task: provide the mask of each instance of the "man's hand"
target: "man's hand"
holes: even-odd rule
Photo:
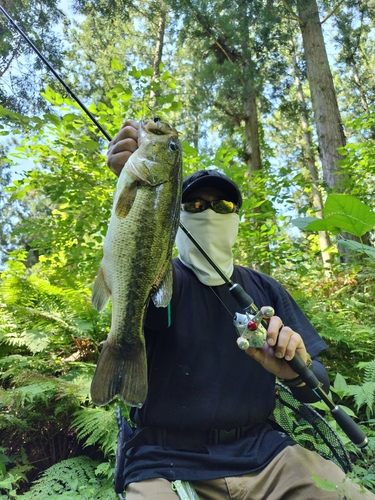
[[[133,152],[137,150],[138,146],[138,122],[130,119],[124,122],[120,130],[113,140],[109,143],[107,155],[107,166],[118,176],[119,176],[123,167]]]
[[[300,335],[287,326],[283,326],[281,319],[277,316],[272,316],[269,321],[267,332],[267,342],[260,348],[249,347],[245,352],[261,364],[265,369],[281,379],[291,379],[295,378],[299,375],[291,369],[285,360],[291,360],[297,352],[306,364],[308,356],[304,343]]]

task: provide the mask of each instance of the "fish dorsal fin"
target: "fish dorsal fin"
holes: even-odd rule
[[[159,287],[154,294],[151,295],[153,302],[156,307],[167,307],[170,302],[172,297],[173,285],[173,277],[172,262],[170,262],[167,269],[166,273]]]
[[[92,304],[95,309],[100,312],[106,307],[110,299],[111,293],[109,289],[105,280],[104,273],[102,265],[99,269],[98,274],[93,286],[92,293]]]
[[[128,214],[134,202],[136,196],[137,190],[137,183],[133,182],[132,184],[126,184],[123,188],[117,200],[115,211],[116,216],[120,218],[125,218]]]

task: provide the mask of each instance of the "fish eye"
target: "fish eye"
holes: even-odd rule
[[[171,141],[169,145],[169,149],[170,151],[174,151],[178,150],[178,144],[175,142]]]

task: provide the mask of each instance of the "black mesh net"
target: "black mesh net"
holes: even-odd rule
[[[271,419],[298,443],[305,448],[315,451],[325,458],[333,461],[346,473],[352,471],[352,465],[349,455],[340,438],[334,430],[322,416],[308,404],[298,401],[289,390],[277,381],[276,386],[276,405],[273,413]]]

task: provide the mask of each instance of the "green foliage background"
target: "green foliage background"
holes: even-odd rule
[[[249,175],[240,110],[242,94],[240,68],[233,69],[229,61],[221,61],[200,28],[194,27],[192,17],[179,33],[176,19],[169,20],[170,41],[179,40],[176,58],[168,46],[157,76],[152,65],[154,46],[144,35],[139,41],[138,59],[132,60],[137,32],[128,15],[134,6],[120,1],[113,4],[124,9],[121,16],[108,15],[106,2],[79,1],[75,7],[87,15],[81,25],[64,27],[71,37],[66,59],[67,78],[86,100],[90,110],[113,138],[125,117],[141,118],[157,115],[179,127],[183,143],[185,175],[199,168],[219,168],[239,184],[244,196],[239,240],[234,250],[237,263],[269,272],[287,288],[330,347],[322,356],[332,381],[332,397],[359,421],[369,437],[369,448],[362,456],[338,430],[355,460],[355,478],[368,488],[375,490],[375,437],[374,418],[375,376],[374,344],[375,304],[375,255],[371,241],[374,225],[374,109],[361,113],[356,102],[354,114],[346,102],[348,143],[342,150],[342,166],[355,180],[350,193],[357,200],[341,205],[341,218],[335,218],[322,183],[322,191],[327,199],[323,221],[316,221],[310,197],[312,189],[299,143],[300,137],[285,41],[288,33],[284,25],[277,24],[277,39],[270,36],[275,19],[262,17],[245,52],[255,50],[256,88],[260,95],[261,135],[264,169]],[[39,96],[44,106],[25,112],[21,93],[19,106],[0,107],[0,132],[4,138],[10,138],[15,149],[1,164],[5,190],[0,199],[3,214],[7,212],[12,231],[0,229],[9,239],[0,279],[0,499],[15,498],[103,499],[114,498],[112,486],[117,430],[115,403],[96,409],[90,400],[89,387],[100,348],[109,331],[110,309],[99,315],[91,308],[90,291],[101,259],[102,245],[110,214],[116,178],[105,166],[107,144],[96,128],[59,86],[47,78]],[[329,273],[322,266],[316,230],[329,230],[333,240]],[[35,166],[13,182],[5,181],[9,167],[25,160],[33,161]],[[158,13],[159,2],[149,2],[142,13],[145,33]],[[356,202],[366,205],[360,230],[356,225],[347,225]],[[353,241],[343,238],[343,231],[361,237],[370,232],[370,241]],[[339,245],[350,249],[350,259],[343,263]],[[219,27],[223,31],[232,15],[228,10]],[[239,33],[231,31],[227,38],[240,45]],[[299,215],[303,218],[294,222],[305,231],[297,231],[290,221]],[[98,54],[96,64],[91,60],[89,47]],[[317,404],[333,426],[328,410]],[[272,86],[273,100],[266,94]],[[126,35],[123,20],[128,19]],[[185,36],[189,44],[180,43]]]

